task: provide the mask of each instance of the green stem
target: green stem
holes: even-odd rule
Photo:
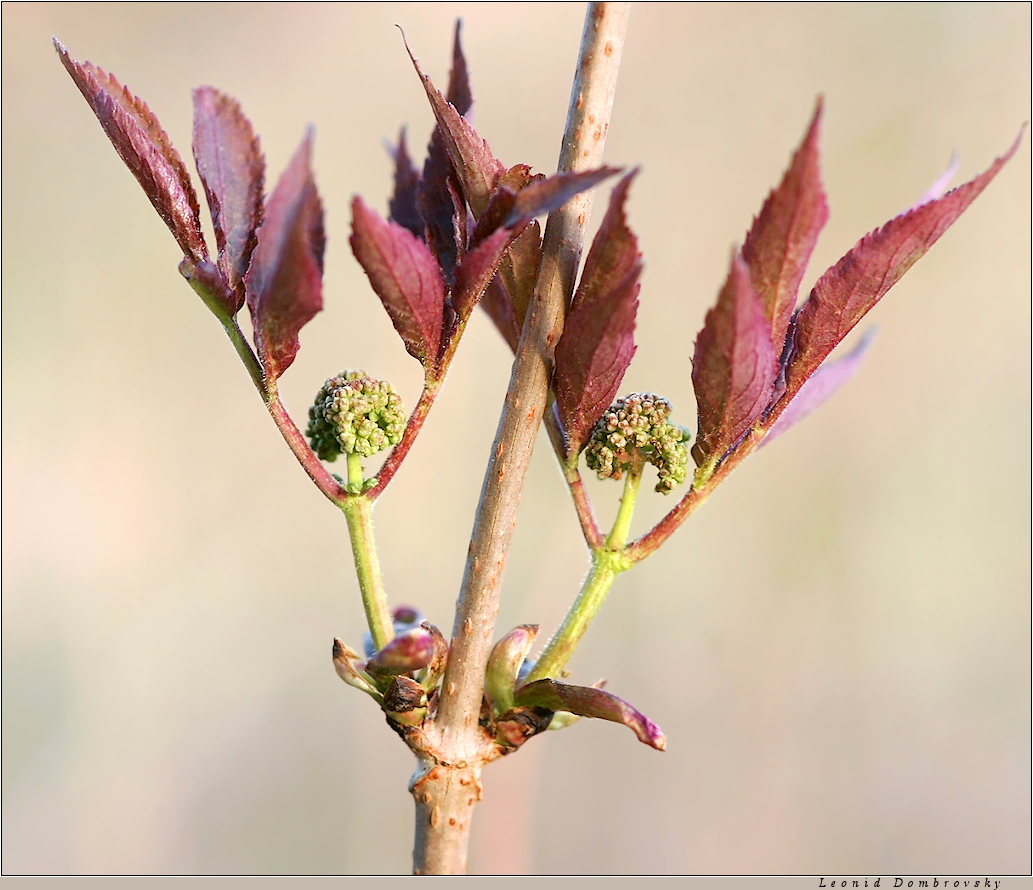
[[[364,481],[362,461],[361,455],[354,453],[348,453],[346,456],[347,476],[348,490],[355,494],[361,493]]]
[[[636,472],[630,470],[625,477],[625,483],[617,516],[606,543],[607,548],[614,551],[622,550],[627,543],[630,530],[630,526],[643,474],[641,469]]]
[[[259,361],[239,326],[236,317],[225,319],[219,318],[226,333],[259,392],[264,394],[263,371]]]
[[[526,678],[525,683],[559,676],[576,649],[585,632],[605,600],[617,575],[627,567],[626,561],[621,553],[601,548],[593,553],[592,567],[582,586],[581,590],[563,622]]]
[[[376,649],[382,649],[394,636],[393,625],[384,588],[374,540],[371,516],[371,501],[364,494],[346,498],[340,505],[347,522],[357,576],[368,626]],[[352,462],[349,454],[349,478],[351,478]]]
[[[605,600],[617,575],[632,565],[623,552],[629,535],[632,517],[643,474],[641,470],[627,473],[618,514],[604,545],[593,549],[591,570],[562,624],[527,677],[525,682],[559,676],[576,649],[581,639]]]

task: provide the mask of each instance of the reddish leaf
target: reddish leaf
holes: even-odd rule
[[[859,368],[874,335],[874,328],[864,334],[854,348],[846,355],[834,361],[827,361],[820,366],[814,374],[805,381],[794,398],[787,403],[782,403],[785,407],[772,417],[776,419],[769,426],[762,444],[766,444],[785,432],[821,405],[856,373]]]
[[[537,221],[533,221],[514,242],[503,258],[496,276],[492,280],[480,302],[512,350],[516,349],[528,307],[532,298],[541,256],[541,230]]]
[[[389,203],[390,219],[406,228],[415,235],[422,238],[424,233],[424,223],[417,206],[417,196],[420,180],[420,174],[413,165],[406,147],[404,127],[400,132],[397,146],[391,152],[395,164],[394,179],[394,191]]]
[[[398,223],[384,221],[357,197],[352,201],[353,231],[350,242],[354,254],[366,272],[374,290],[380,298],[408,352],[428,368],[433,367],[440,349],[445,301],[445,285],[436,261],[428,246]]]
[[[455,309],[461,318],[467,319],[494,277],[506,252],[526,226],[526,222],[513,228],[500,228],[466,254],[456,270],[452,301]]]
[[[545,178],[532,180],[517,192],[512,209],[503,224],[511,226],[522,219],[544,215],[557,209],[576,195],[588,190],[607,178],[621,172],[620,168],[603,167],[593,170],[563,173]]]
[[[263,209],[264,159],[251,125],[234,99],[210,87],[202,87],[193,92],[194,110],[193,152],[211,212],[218,251],[218,265],[234,295],[231,314],[235,314],[243,305],[245,297],[243,283],[257,240],[257,228],[261,222]]]
[[[634,731],[639,740],[653,748],[662,751],[666,749],[666,739],[659,727],[625,701],[602,689],[572,685],[549,679],[531,682],[515,692],[516,705],[527,707],[538,707],[621,723]]]
[[[477,218],[484,211],[497,180],[504,170],[502,164],[495,158],[487,144],[460,113],[434,86],[429,77],[423,74],[418,62],[406,43],[406,48],[423,85],[438,124],[448,158],[461,184],[464,198]]]
[[[113,146],[141,185],[155,209],[165,222],[186,255],[199,262],[208,256],[200,226],[199,207],[186,167],[157,120],[145,103],[120,84],[116,78],[89,62],[79,62],[71,59],[65,47],[54,38],[54,44],[62,63],[90,105]]]
[[[423,224],[420,230],[413,232],[424,237],[437,259],[443,275],[449,286],[453,283],[456,266],[465,247],[466,209],[464,200],[458,196],[460,185],[451,164],[441,129],[435,125],[428,148],[428,153],[416,191],[416,207]],[[460,41],[460,24],[457,20],[453,53],[453,61],[446,98],[462,116],[471,108],[472,100],[466,64]]]
[[[452,104],[461,115],[466,116],[472,107],[473,100],[467,64],[461,45],[461,20],[457,19],[454,32],[453,59],[446,96],[447,101]]]
[[[692,366],[692,379],[697,401],[698,419],[697,440],[690,452],[698,465],[718,460],[734,445],[760,416],[769,403],[778,366],[778,356],[771,342],[769,326],[762,301],[752,286],[750,272],[740,253],[735,251],[728,276],[715,305],[707,314],[704,327],[697,337]]]
[[[577,173],[562,174],[548,178],[528,176],[529,168],[522,164],[503,175],[478,223],[471,240],[471,247],[456,271],[453,304],[460,316],[466,319],[498,270],[503,256],[523,230],[530,218],[553,211],[575,195],[592,187],[602,180],[618,172],[618,168],[605,168]],[[515,193],[507,186],[511,181],[521,190]],[[514,323],[516,313],[511,313]]]
[[[566,433],[568,459],[579,453],[593,425],[611,403],[635,351],[633,338],[642,264],[636,238],[627,225],[623,208],[628,189],[637,171],[631,171],[614,187],[606,214],[592,244],[560,339],[556,346],[554,387],[559,415]]]
[[[437,260],[446,282],[452,283],[459,250],[464,241],[456,235],[457,228],[465,225],[466,209],[462,199],[458,197],[459,187],[439,131],[436,127],[428,148],[428,153],[417,189],[417,209],[424,222],[426,240]]]
[[[819,279],[794,319],[795,350],[787,367],[787,399],[792,398],[807,379],[857,323],[950,226],[992,180],[1017,149],[1022,137],[1021,132],[1008,151],[977,177],[940,198],[921,205],[897,217],[867,235]]]
[[[315,185],[310,166],[312,133],[310,129],[279,181],[267,204],[265,221],[258,231],[258,240],[245,281],[247,303],[252,316],[256,345],[268,383],[280,377],[293,361],[298,350],[300,329],[322,308],[322,279],[325,242],[322,205]]]
[[[530,184],[545,180],[545,176],[541,174],[531,175],[529,166],[520,163],[508,169],[500,175],[492,192],[485,210],[477,218],[474,230],[470,238],[470,247],[475,246],[500,228],[513,225],[523,217],[530,218],[536,213],[522,213],[517,210],[517,194]]]
[[[828,218],[828,209],[820,178],[818,140],[823,102],[819,99],[807,132],[780,184],[768,197],[750,229],[742,249],[742,255],[749,268],[753,285],[762,303],[771,327],[771,340],[776,353],[781,353],[790,319],[794,309],[802,277],[820,232]]]

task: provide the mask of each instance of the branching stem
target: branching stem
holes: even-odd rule
[[[499,604],[499,588],[527,467],[547,402],[554,347],[560,335],[582,249],[592,196],[588,193],[577,196],[549,217],[535,292],[517,348],[511,379],[482,488],[457,609],[449,658],[434,726],[439,767],[427,773],[414,793],[418,802],[414,872],[422,874],[449,873],[465,860],[470,812],[447,812],[452,772],[481,757],[479,722],[485,672]],[[600,165],[631,3],[591,3],[588,9],[559,163],[559,172],[588,169]],[[425,824],[428,812],[436,815],[433,825]],[[461,833],[453,828],[460,823],[466,827]]]
[[[606,549],[601,549],[593,552],[592,567],[567,615],[542,654],[526,678],[526,684],[541,679],[559,677],[594,617],[598,612],[606,598],[617,575],[629,566],[621,553]]]

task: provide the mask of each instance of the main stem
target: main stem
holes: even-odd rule
[[[584,241],[584,232],[591,205],[591,194],[583,194],[549,216],[543,243],[543,255],[534,296],[516,352],[512,375],[484,479],[456,613],[449,658],[434,726],[434,754],[421,761],[413,785],[416,808],[415,874],[464,874],[472,810],[479,797],[479,773],[486,756],[483,735],[478,726],[485,672],[498,610],[500,585],[526,471],[547,400],[554,347],[560,335]],[[601,163],[631,3],[591,3],[588,8],[558,167],[560,172],[588,169]]]

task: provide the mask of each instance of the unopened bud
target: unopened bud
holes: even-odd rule
[[[366,669],[374,674],[390,675],[407,674],[420,670],[428,666],[434,658],[436,648],[433,635],[427,628],[420,626],[398,635],[390,641],[367,662]]]
[[[365,692],[381,703],[383,697],[372,683],[370,678],[364,673],[365,663],[361,661],[358,655],[340,640],[335,638],[333,643],[332,656],[335,669],[341,679],[348,684]]]
[[[414,680],[405,676],[395,676],[384,697],[383,707],[388,716],[396,722],[409,726],[419,726],[427,716],[427,702],[426,693],[422,686]]]
[[[526,624],[516,628],[496,643],[490,654],[486,670],[485,687],[497,715],[507,711],[514,707],[514,690],[520,670],[535,641],[539,630],[538,625]]]
[[[509,710],[500,717],[496,723],[496,740],[507,747],[512,748],[517,748],[521,746],[531,737],[546,730],[549,726],[553,718],[553,712],[544,708],[536,707],[519,707]]]
[[[446,669],[449,651],[449,645],[437,627],[424,621],[421,626],[429,632],[433,641],[434,651],[431,661],[427,666],[417,677],[420,683],[427,692],[432,691],[438,684]]]

